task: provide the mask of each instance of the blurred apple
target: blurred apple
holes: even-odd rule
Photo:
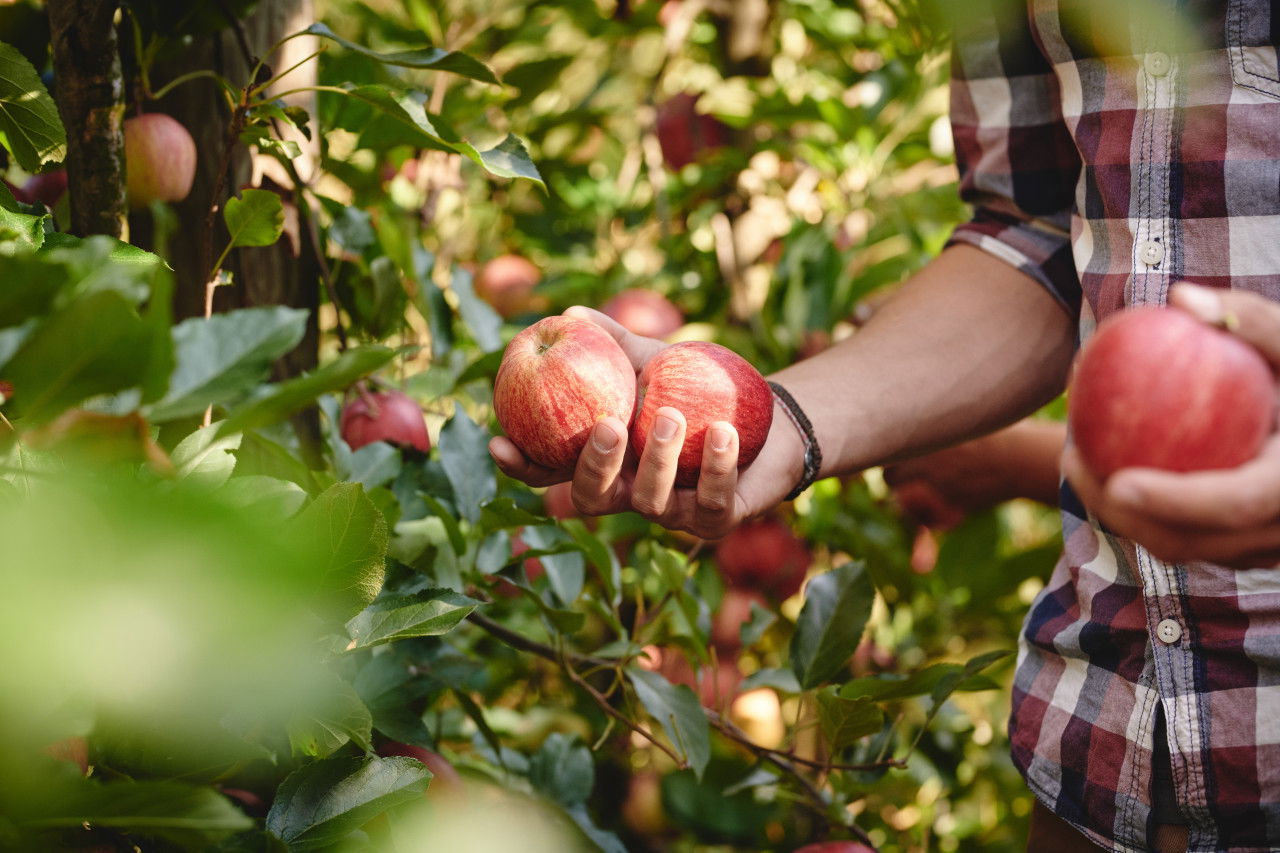
[[[705,153],[728,144],[730,136],[728,127],[714,117],[698,112],[696,108],[697,97],[689,93],[680,93],[659,105],[657,109],[656,130],[664,160],[670,169],[677,171],[701,158]]]
[[[730,718],[754,743],[767,748],[776,748],[782,745],[786,736],[786,727],[782,714],[781,704],[775,691],[768,688],[757,688],[745,692],[737,696],[730,707]]]
[[[661,777],[656,770],[643,770],[632,775],[628,783],[627,793],[621,809],[621,814],[624,824],[635,833],[647,837],[660,836],[671,828],[662,804]]]
[[[671,301],[658,292],[640,288],[633,288],[622,291],[607,301],[600,309],[604,313],[635,334],[651,338],[664,339],[679,329],[684,323],[683,314]]]
[[[127,119],[124,123],[124,143],[126,166],[126,180],[129,206],[134,209],[146,208],[153,201],[177,202],[186,198],[193,184],[197,162],[197,153],[194,140],[185,127],[174,118],[164,113],[147,113]]]
[[[742,673],[735,661],[722,659],[714,666],[702,666],[695,671],[684,655],[674,649],[663,653],[660,672],[672,684],[682,684],[691,688],[705,707],[715,709],[724,709],[735,697],[743,677]]]
[[[88,751],[88,744],[86,738],[82,736],[73,736],[48,744],[44,749],[45,753],[56,759],[70,762],[78,766],[82,773],[87,773],[89,768]]]
[[[758,592],[734,587],[730,587],[725,590],[719,606],[712,615],[711,642],[718,650],[735,654],[742,646],[740,628],[750,621],[753,603],[767,609],[768,605]]]
[[[507,319],[529,311],[534,303],[534,290],[543,275],[536,265],[520,255],[506,254],[494,258],[483,265],[475,279],[475,292],[495,309],[499,315]]]
[[[67,171],[63,167],[49,171],[32,175],[23,185],[21,192],[24,197],[18,199],[29,203],[40,203],[52,209],[67,191],[68,185]]]
[[[796,535],[787,524],[775,517],[764,517],[744,523],[730,532],[716,545],[716,561],[725,579],[732,586],[749,590],[757,590],[776,600],[784,600],[799,591],[812,561],[812,555],[806,543]]]

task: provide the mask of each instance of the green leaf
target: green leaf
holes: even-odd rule
[[[399,449],[384,441],[374,441],[353,452],[345,442],[333,442],[335,466],[340,480],[360,483],[367,490],[372,490],[393,480],[401,470],[402,458]]]
[[[243,190],[240,198],[232,197],[227,200],[224,210],[224,218],[230,237],[230,247],[240,247],[268,246],[275,243],[283,233],[284,223],[284,209],[280,196],[273,191],[250,188]]]
[[[352,650],[368,648],[397,640],[413,637],[436,636],[449,632],[482,603],[449,590],[435,589],[413,596],[401,596],[378,600],[349,621],[347,629],[355,644]]]
[[[394,351],[388,348],[371,346],[350,349],[334,360],[303,376],[271,386],[267,392],[233,411],[221,427],[222,432],[244,431],[277,422],[310,405],[322,394],[342,390],[381,367],[394,357]]]
[[[545,523],[545,518],[520,507],[509,497],[500,497],[484,502],[481,507],[481,515],[480,522],[482,530],[489,532],[494,530],[520,527]]]
[[[259,517],[287,518],[295,514],[307,500],[308,495],[299,485],[289,480],[260,475],[234,476],[220,489],[220,495],[231,504]]]
[[[481,349],[487,353],[496,353],[504,349],[501,334],[502,318],[490,305],[475,294],[473,276],[466,270],[459,267],[453,270],[451,288],[457,297],[459,311],[464,323]]]
[[[678,754],[682,754],[699,779],[710,761],[710,728],[703,709],[696,695],[685,685],[674,686],[658,673],[636,668],[627,668],[627,673],[641,702],[650,715],[661,723]]]
[[[792,668],[803,689],[812,688],[834,677],[844,668],[860,641],[874,601],[875,588],[863,562],[852,562],[809,580],[805,592],[805,601],[798,619],[790,650]]]
[[[216,488],[224,484],[231,476],[236,464],[235,451],[240,447],[242,434],[220,436],[217,430],[211,426],[195,430],[178,444],[171,455],[177,476],[209,488]]]
[[[758,602],[752,601],[750,609],[750,617],[748,621],[739,627],[739,635],[744,648],[748,648],[756,644],[763,636],[770,626],[777,622],[777,616],[773,611],[760,606]]]
[[[75,300],[63,309],[52,314],[31,333],[6,366],[6,380],[14,384],[14,401],[20,403],[25,426],[32,426],[52,419],[67,409],[93,396],[118,392],[145,384],[153,362],[152,341],[153,328],[142,319],[124,297],[113,291],[99,291]]]
[[[530,763],[529,779],[535,788],[552,800],[567,808],[585,803],[594,788],[594,765],[590,751],[577,737],[554,731],[544,741]]]
[[[14,250],[24,252],[40,248],[46,238],[46,226],[52,219],[51,214],[32,215],[21,210],[16,200],[4,184],[0,181],[0,245],[7,249],[6,254]],[[0,304],[0,325],[8,324],[2,302]]]
[[[615,605],[620,603],[622,586],[621,573],[621,566],[616,552],[590,530],[578,519],[566,519],[560,523],[581,549],[585,557],[596,569],[599,573],[607,599]]]
[[[358,484],[340,483],[327,489],[291,521],[291,531],[303,543],[320,543],[328,558],[325,564],[315,566],[322,611],[345,622],[372,602],[380,590],[384,579],[388,535],[385,518]]]
[[[80,828],[86,823],[103,828],[131,831],[164,838],[189,849],[202,849],[205,844],[252,827],[253,821],[215,790],[165,781],[143,782],[118,782],[104,785],[86,781],[43,805],[39,816],[24,825],[33,829]]]
[[[466,539],[462,531],[457,518],[444,504],[432,495],[424,493],[420,496],[433,515],[439,519],[447,534],[451,547],[456,555],[461,556],[466,552],[467,546]]]
[[[266,821],[266,828],[287,843],[292,852],[320,849],[337,843],[377,816],[398,805],[417,799],[427,790],[431,774],[419,761],[402,757],[364,759],[347,757],[337,757],[314,762],[291,774],[280,786]]]
[[[307,710],[293,718],[288,725],[288,734],[295,754],[324,758],[329,756],[349,742],[353,742],[368,753],[372,751],[372,716],[353,686],[335,674],[324,687],[323,697],[307,706]]]
[[[847,698],[867,698],[880,702],[897,700],[933,694],[940,690],[949,695],[950,692],[989,689],[995,685],[987,679],[978,675],[978,671],[1011,653],[1001,650],[976,658],[977,669],[966,671],[971,664],[941,663],[933,664],[906,676],[892,675],[871,676],[851,680],[840,686],[840,696]]]
[[[513,134],[509,134],[503,141],[493,148],[478,152],[479,161],[491,174],[508,178],[524,178],[543,185],[543,181],[523,142]]]
[[[847,699],[838,695],[834,686],[819,691],[816,695],[819,722],[830,750],[835,753],[855,743],[862,738],[879,732],[883,726],[884,712],[870,699]]]
[[[66,155],[66,134],[55,105],[36,70],[16,48],[0,41],[0,144],[10,152],[26,172],[40,172],[46,165],[63,162]]]
[[[489,434],[468,417],[461,407],[456,407],[454,415],[441,429],[438,445],[440,461],[454,492],[457,511],[464,518],[473,523],[479,520],[483,503],[495,496],[497,487],[495,468],[488,451]]]
[[[585,562],[582,552],[574,545],[572,550],[566,550],[572,543],[571,538],[557,526],[551,525],[525,527],[519,537],[529,546],[529,551],[521,555],[522,559],[537,555],[544,567],[551,589],[560,603],[566,607],[572,605],[581,594],[585,581]]]
[[[395,741],[433,748],[434,741],[421,716],[422,701],[442,691],[444,685],[431,675],[420,671],[401,656],[391,653],[370,655],[355,677],[353,685],[372,715],[375,729]]]
[[[336,35],[323,23],[314,23],[304,33],[329,39],[348,49],[390,65],[412,68],[450,72],[486,83],[499,84],[499,80],[489,68],[479,61],[463,53],[435,48],[424,48],[386,53],[380,53]]]
[[[273,362],[293,349],[305,333],[308,311],[280,306],[271,306],[236,310],[206,318],[198,317],[185,320],[171,329],[176,361],[166,395],[147,410],[149,420],[160,422],[191,416],[248,391],[264,379]]]

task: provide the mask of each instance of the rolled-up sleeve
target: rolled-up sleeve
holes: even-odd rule
[[[1048,289],[1073,316],[1079,316],[1081,289],[1071,250],[1070,226],[1081,162],[1063,117],[1057,80],[1031,33],[1025,0],[973,0],[965,5],[963,19],[955,21],[955,39],[952,57],[951,116],[962,198],[974,207],[973,218],[955,229],[948,244],[971,244],[1018,268]]]

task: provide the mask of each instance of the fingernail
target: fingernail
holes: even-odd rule
[[[732,439],[732,435],[731,431],[723,427],[713,427],[710,432],[710,442],[713,451],[720,452],[727,450]]]
[[[656,439],[660,441],[669,441],[676,435],[679,425],[675,420],[667,416],[660,415],[655,418],[653,430],[653,434]]]
[[[619,440],[615,431],[607,427],[598,425],[593,433],[593,443],[598,451],[606,453],[612,451],[617,445]]]
[[[1214,290],[1197,286],[1184,284],[1179,286],[1179,300],[1184,307],[1206,322],[1213,324],[1220,324],[1224,318],[1224,311],[1220,295]]]

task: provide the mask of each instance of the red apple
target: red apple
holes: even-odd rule
[[[600,310],[632,333],[653,338],[663,339],[675,332],[683,325],[684,317],[680,310],[663,295],[654,291],[638,288],[623,290],[606,302]]]
[[[709,708],[726,708],[738,693],[743,676],[735,660],[720,659],[714,669],[710,666],[701,666],[695,671],[685,656],[675,649],[662,656],[662,663],[659,672],[672,684],[689,686],[697,695],[702,705]]]
[[[528,311],[533,305],[534,289],[542,277],[541,271],[528,259],[513,253],[496,257],[484,264],[475,280],[475,292],[487,302],[504,318],[509,318]]]
[[[629,359],[609,332],[588,321],[558,314],[541,320],[517,334],[507,346],[495,380],[494,411],[509,439],[537,464],[561,470],[573,466],[586,442],[591,429],[602,417],[613,416],[630,425],[636,404],[636,377]]]
[[[1177,309],[1145,305],[1105,318],[1078,358],[1068,395],[1071,436],[1091,472],[1102,479],[1123,467],[1144,466],[1181,472],[1236,467],[1256,456],[1275,425],[1275,378],[1262,355],[1238,338],[1209,326]]]
[[[847,841],[826,841],[806,845],[794,851],[794,853],[876,853],[875,849],[859,842]]]
[[[59,168],[48,172],[39,173],[31,176],[23,185],[21,189],[21,196],[15,195],[20,200],[30,203],[40,203],[52,209],[66,193],[68,186],[68,178],[66,169]]]
[[[813,559],[808,546],[782,521],[769,516],[743,523],[719,541],[716,547],[717,564],[726,580],[731,586],[751,590],[757,590],[781,601],[798,592]]]
[[[45,753],[56,759],[70,762],[78,766],[82,774],[87,773],[89,768],[88,745],[86,738],[82,736],[73,736],[49,744],[44,747]]]
[[[768,605],[760,594],[754,591],[733,587],[725,590],[719,606],[712,615],[711,642],[719,651],[735,653],[742,647],[740,628],[751,620],[752,605],[756,604],[767,609]]]
[[[739,433],[739,469],[748,466],[759,453],[771,426],[773,414],[772,392],[760,373],[744,359],[725,347],[710,342],[690,341],[675,344],[663,350],[646,364],[639,377],[636,421],[631,433],[631,443],[637,455],[643,453],[659,407],[671,406],[685,415],[687,429],[678,464],[676,483],[682,486],[694,486],[698,480],[707,428],[716,421],[731,422]]]
[[[664,160],[670,169],[677,171],[687,165],[696,161],[707,151],[722,147],[728,143],[729,135],[727,126],[711,116],[699,113],[696,108],[697,97],[688,93],[681,93],[662,103],[657,109],[656,130]]]
[[[389,741],[378,746],[376,751],[379,756],[386,757],[401,756],[416,759],[426,766],[433,775],[427,794],[429,796],[440,794],[457,794],[463,791],[463,781],[457,770],[440,754],[425,748],[400,742]]]
[[[124,122],[124,140],[128,199],[130,207],[136,209],[144,208],[154,201],[174,202],[184,200],[189,193],[194,180],[197,158],[195,142],[185,127],[171,116],[161,113],[148,113],[128,119]]]
[[[385,441],[404,447],[413,447],[425,453],[430,450],[430,442],[422,410],[417,402],[400,391],[389,390],[374,393],[360,392],[343,408],[340,418],[340,434],[353,451],[375,441]]]

